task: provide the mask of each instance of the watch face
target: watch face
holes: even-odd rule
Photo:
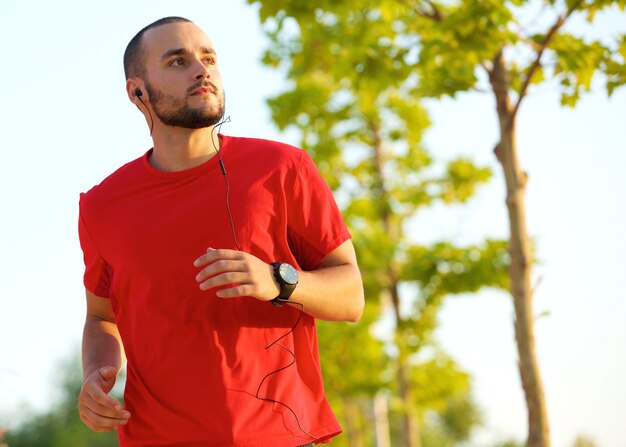
[[[280,264],[279,273],[282,279],[288,284],[294,285],[298,283],[298,276],[297,271],[294,267],[289,264],[284,263]]]

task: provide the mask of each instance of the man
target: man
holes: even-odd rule
[[[260,446],[290,447],[327,442],[341,430],[325,398],[318,359],[315,320],[358,321],[364,306],[362,283],[350,237],[329,189],[304,151],[276,142],[219,135],[214,132],[224,114],[224,91],[213,44],[200,28],[185,18],[169,17],[150,24],[131,40],[124,56],[128,99],[142,111],[150,128],[154,146],[149,152],[119,169],[80,198],[79,234],[84,255],[87,311],[83,340],[83,386],[78,399],[81,419],[94,431],[117,430],[121,446]],[[124,406],[108,395],[126,358],[128,362]]]

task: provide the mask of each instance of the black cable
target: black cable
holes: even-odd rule
[[[216,129],[219,133],[223,124],[231,121],[230,116],[224,119],[225,109],[221,119],[214,127],[211,132],[211,141],[215,151],[218,157],[218,161],[220,168],[225,180],[226,186],[226,206],[234,242],[235,245],[238,251],[242,251],[238,243],[235,230],[232,214],[229,204],[229,197],[230,187],[227,175],[225,166],[221,158],[221,151],[219,147],[219,137],[218,140],[218,144],[215,143],[215,133]]]
[[[233,219],[231,211],[229,204],[229,194],[230,188],[228,178],[227,179],[225,168],[221,158],[218,159],[224,177],[226,185],[226,206],[229,219],[234,242],[236,247],[238,251],[242,251],[238,243],[234,226]]]
[[[220,148],[217,146],[220,146],[219,141],[219,137],[218,139],[218,143],[216,146],[215,139],[215,131],[221,132],[221,128],[224,123],[228,123],[232,121],[231,120],[230,116],[224,118],[225,114],[225,109],[224,107],[222,115],[220,119],[214,126],[212,129],[211,134],[211,141],[213,145],[215,151],[218,155],[219,157]]]
[[[136,96],[145,108],[148,110],[150,119],[150,136],[152,136],[153,131],[154,121],[151,113],[150,110],[145,104],[142,99],[141,95],[137,94],[139,95]]]
[[[292,357],[291,362],[287,365],[281,367],[265,375],[259,384],[255,396],[258,400],[275,403],[284,407],[292,413],[301,432],[315,440],[321,440],[303,429],[296,413],[289,405],[274,399],[259,396],[263,384],[269,377],[282,371],[294,365],[296,361],[296,354],[279,341],[291,334],[295,329],[301,320],[304,309],[304,304],[293,301],[289,301],[289,303],[300,306],[300,312],[295,322],[290,330],[272,342],[265,346],[265,351],[275,345],[279,346],[288,352]],[[214,127],[211,132],[211,141],[214,149],[218,157],[218,162],[226,183],[226,206],[234,242],[237,250],[242,251],[238,243],[231,211],[229,204],[229,197],[230,187],[224,163],[221,158],[221,150],[218,137],[218,145],[215,141],[215,131],[220,132],[223,124],[231,121],[229,116],[224,119],[225,109],[221,119]]]
[[[316,437],[303,429],[296,413],[289,405],[274,399],[259,396],[263,384],[269,377],[282,371],[294,365],[296,361],[295,353],[283,344],[279,343],[279,341],[291,334],[300,322],[304,309],[304,305],[301,303],[293,301],[289,301],[290,304],[300,306],[300,312],[294,324],[290,330],[272,342],[265,346],[266,350],[275,345],[279,346],[288,352],[292,357],[292,362],[273,371],[264,376],[259,385],[256,392],[255,397],[260,400],[270,402],[281,405],[290,411],[294,417],[301,432],[319,442],[320,438]]]

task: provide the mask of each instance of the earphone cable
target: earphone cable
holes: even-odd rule
[[[318,442],[321,438],[316,437],[303,429],[298,416],[294,410],[289,405],[274,399],[260,396],[261,389],[266,380],[273,375],[278,373],[292,366],[296,363],[296,356],[294,352],[279,341],[293,333],[301,320],[304,310],[304,304],[290,300],[289,303],[300,307],[300,311],[296,320],[290,330],[283,334],[275,340],[265,346],[265,351],[275,345],[284,349],[291,355],[292,359],[290,363],[275,370],[265,375],[260,382],[255,395],[258,400],[274,403],[282,406],[291,412],[295,419],[300,431]],[[229,203],[229,197],[230,187],[224,163],[221,158],[221,151],[219,139],[217,145],[215,141],[215,132],[219,133],[223,124],[231,121],[230,116],[224,119],[225,109],[221,119],[214,127],[211,132],[211,142],[218,158],[219,165],[225,180],[226,186],[226,206],[234,242],[237,249],[241,251],[236,236],[233,219]]]
[[[149,113],[150,121],[150,136],[152,136],[154,124],[154,122],[150,109],[147,107],[142,99],[141,95],[138,94],[137,97],[139,100],[146,108]]]
[[[275,370],[265,375],[259,384],[255,396],[259,400],[270,402],[281,405],[290,411],[294,417],[301,432],[317,441],[319,438],[313,435],[302,428],[300,421],[295,411],[288,405],[280,401],[266,397],[261,397],[260,392],[263,385],[266,380],[273,375],[278,373],[294,365],[296,361],[296,356],[294,352],[279,341],[294,332],[302,317],[304,310],[304,305],[301,303],[293,301],[289,301],[290,304],[300,306],[300,311],[296,320],[290,330],[279,337],[275,340],[265,346],[266,350],[275,345],[280,347],[287,351],[292,357],[292,359],[290,363]]]
[[[226,173],[226,169],[221,157],[221,153],[219,140],[219,136],[217,145],[215,141],[215,135],[216,129],[219,135],[219,133],[223,124],[231,121],[230,116],[229,116],[224,119],[225,108],[220,120],[213,128],[211,132],[211,141],[214,149],[218,157],[218,161],[220,168],[225,180],[226,188],[226,193],[225,198],[227,211],[233,237],[234,243],[238,251],[241,251],[236,235],[232,214],[229,203],[230,185]]]

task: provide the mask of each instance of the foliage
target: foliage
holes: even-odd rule
[[[422,424],[426,427],[422,431],[422,442],[425,447],[429,445],[436,446],[455,445],[460,442],[469,439],[473,427],[481,422],[481,416],[470,394],[471,384],[469,375],[461,370],[457,364],[446,354],[438,350],[434,350],[432,357],[417,363],[413,369],[412,383],[415,390],[415,397],[417,408],[429,409],[423,412]]]
[[[464,203],[489,176],[489,172],[464,159],[454,160],[441,170],[421,142],[429,118],[420,103],[420,97],[454,96],[463,91],[490,88],[498,100],[501,130],[512,130],[519,104],[535,85],[549,81],[561,85],[561,103],[573,107],[583,91],[590,90],[595,74],[603,73],[609,95],[626,80],[626,38],[623,34],[610,41],[588,39],[566,32],[563,25],[571,15],[583,15],[590,22],[599,11],[616,6],[624,10],[626,0],[507,1],[471,0],[398,2],[365,0],[302,2],[295,1],[247,0],[256,6],[271,44],[264,57],[265,64],[286,71],[291,87],[268,102],[279,129],[294,128],[300,130],[302,147],[310,152],[342,201],[344,212],[353,232],[370,306],[379,306],[381,314],[390,300],[395,310],[395,336],[387,345],[398,359],[397,368],[429,346],[441,300],[449,294],[479,290],[483,285],[521,290],[524,286],[511,283],[502,273],[510,261],[503,241],[487,241],[474,247],[456,247],[447,240],[423,247],[413,241],[409,232],[409,220],[423,208],[437,202]],[[410,312],[398,300],[398,291],[409,285]],[[524,352],[522,365],[535,354]],[[527,234],[515,234],[516,240],[528,240]],[[525,222],[514,222],[513,227],[525,227]],[[525,178],[516,170],[512,177]],[[521,256],[532,256],[532,248]]]
[[[597,444],[591,439],[585,436],[581,435],[577,436],[577,437],[572,445],[572,447],[596,447]]]
[[[59,401],[46,412],[41,414],[34,414],[23,422],[19,427],[10,430],[6,435],[6,441],[10,447],[113,447],[118,445],[117,432],[101,433],[96,433],[87,428],[80,419],[78,414],[77,397],[82,385],[82,374],[80,364],[80,356],[74,355],[62,364],[60,370],[62,375],[58,380],[58,387],[61,392]],[[121,400],[121,396],[117,386],[114,390],[114,398]],[[118,382],[124,381],[118,377]]]
[[[494,447],[526,447],[526,443],[518,441],[513,440],[510,440],[499,443],[493,446]]]
[[[509,262],[505,242],[489,240],[464,248],[445,240],[427,245],[416,243],[410,223],[422,210],[437,203],[462,205],[492,176],[488,168],[477,166],[465,156],[438,164],[421,141],[430,119],[415,92],[423,81],[408,62],[415,59],[415,40],[407,34],[410,20],[397,19],[408,9],[399,2],[358,0],[344,2],[248,1],[259,6],[259,16],[271,41],[263,62],[286,71],[290,87],[268,101],[275,124],[281,129],[298,129],[301,146],[309,152],[337,196],[353,236],[365,285],[368,312],[362,322],[350,326],[349,335],[342,326],[320,324],[320,343],[326,381],[334,385],[328,390],[334,408],[343,411],[358,400],[353,410],[361,412],[360,420],[369,418],[363,399],[383,389],[393,392],[391,415],[397,418],[391,424],[400,427],[402,418],[419,419],[425,428],[422,439],[457,441],[469,438],[470,429],[479,419],[469,394],[470,384],[452,361],[439,352],[436,360],[424,361],[424,353],[435,348],[433,336],[443,298],[453,293],[474,292],[485,286],[507,288],[506,270]],[[395,335],[383,339],[383,344],[371,335],[371,325],[382,318]],[[345,346],[342,337],[360,342]]]

